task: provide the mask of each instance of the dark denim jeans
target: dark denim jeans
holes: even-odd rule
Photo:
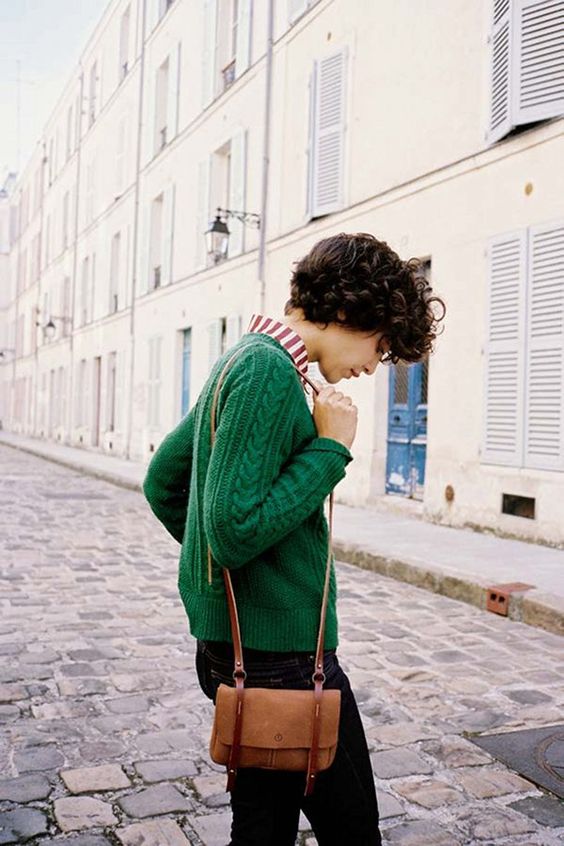
[[[378,808],[373,774],[363,726],[349,680],[340,665],[335,650],[327,650],[324,654],[325,688],[342,690],[338,748],[333,764],[327,769],[318,773],[313,795],[304,797],[305,773],[267,770],[258,768],[239,768],[234,789],[231,793],[232,822],[230,846],[294,846],[298,831],[300,808],[308,819],[320,846],[381,846]],[[296,689],[313,689],[314,654],[299,652],[283,653],[254,650],[243,647],[243,653],[246,675],[245,686]],[[215,703],[216,693],[220,683],[235,685],[232,676],[234,661],[232,643],[197,640],[196,667],[201,690]]]

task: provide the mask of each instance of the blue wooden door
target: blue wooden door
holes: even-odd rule
[[[191,328],[184,330],[183,335],[182,366],[181,403],[181,418],[184,417],[189,410],[190,394],[190,374],[191,352]]]
[[[386,493],[397,494],[416,499],[423,499],[425,472],[427,429],[427,408],[428,358],[423,361],[408,365],[399,363],[391,368],[389,387],[389,407],[387,448]]]

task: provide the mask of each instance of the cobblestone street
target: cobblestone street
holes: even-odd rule
[[[227,846],[230,815],[224,768],[210,762],[207,750],[214,708],[199,688],[194,665],[195,645],[175,586],[179,546],[156,521],[142,495],[0,445],[2,472],[0,670],[0,844],[23,843],[81,846]],[[356,694],[371,750],[385,842],[407,846],[526,845],[555,846],[564,842],[564,807],[562,802],[515,773],[477,747],[465,735],[554,725],[564,722],[564,654],[562,637],[340,562],[337,566],[340,630],[339,658]],[[313,846],[316,842],[302,815],[299,844]]]

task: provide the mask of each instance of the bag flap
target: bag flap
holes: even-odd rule
[[[241,735],[241,745],[262,748],[308,748],[311,744],[315,703],[313,691],[282,689],[245,688]],[[219,740],[227,746],[231,745],[234,729],[237,701],[237,688],[221,684],[217,690],[215,722]],[[323,690],[321,705],[320,748],[332,747],[337,743],[341,697],[341,691],[336,689]]]

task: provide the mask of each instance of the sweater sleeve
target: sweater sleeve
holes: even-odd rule
[[[185,527],[189,494],[193,450],[195,405],[176,427],[164,438],[150,461],[143,483],[143,492],[154,514],[176,540],[182,544]]]
[[[227,396],[218,402],[216,437],[209,463],[203,497],[203,525],[213,558],[220,566],[233,569],[243,566],[299,526],[324,500],[345,475],[345,466],[354,458],[346,446],[329,437],[315,437],[288,457],[288,445],[291,441],[297,403],[303,401],[295,370],[276,355],[253,359],[249,357],[245,366],[237,368],[230,381],[221,387]]]

